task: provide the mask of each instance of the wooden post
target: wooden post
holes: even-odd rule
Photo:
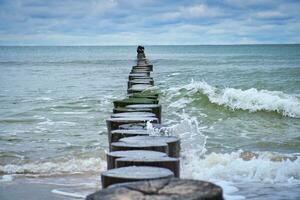
[[[129,157],[132,158],[152,158],[163,157],[167,157],[167,154],[162,152],[153,151],[145,150],[131,150],[127,151],[115,151],[107,153],[107,169],[111,169],[116,168],[116,159]]]
[[[123,157],[125,158],[120,158],[116,159],[116,168],[122,167],[135,166],[146,166],[159,167],[168,169],[174,173],[174,176],[179,178],[180,174],[180,163],[178,158],[164,157],[149,157],[151,158],[143,157]]]
[[[122,113],[116,113],[111,115],[111,118],[130,118],[133,117],[131,118],[143,117],[141,118],[148,117],[155,117],[155,114],[150,112],[124,112]]]
[[[113,169],[106,171],[101,174],[102,188],[106,188],[111,185],[119,183],[138,181],[147,180],[159,179],[166,178],[174,177],[174,173],[169,170],[164,168],[154,167],[141,166],[139,167],[132,166],[130,167],[125,167]]]
[[[168,145],[165,143],[158,141],[142,141],[134,143],[130,143],[121,141],[117,142],[115,142],[111,143],[111,151],[116,151],[139,150],[146,150],[157,151],[161,152],[168,153]],[[125,139],[124,137],[123,139]]]
[[[141,98],[126,98],[128,99],[119,100],[115,100],[113,103],[115,108],[121,107],[125,107],[129,105],[140,104],[158,104],[158,100],[157,99]]]
[[[155,113],[157,118],[159,119],[159,123],[161,123],[161,114],[162,110],[161,112],[162,108],[161,105],[151,104],[144,104],[142,105],[137,104],[133,105],[129,105],[124,108],[133,109],[151,109],[153,113]]]
[[[140,117],[136,118],[111,118],[106,120],[107,128],[108,132],[109,146],[111,150],[111,131],[114,130],[119,129],[119,126],[123,124],[129,124],[140,123],[145,124],[145,127],[148,121],[155,123],[158,123],[158,119],[153,117]]]
[[[222,188],[216,185],[209,182],[197,180],[182,179],[174,178],[169,178],[165,179],[153,180],[127,183],[119,184],[114,185],[106,189],[101,190],[93,194],[90,195],[85,199],[90,200],[115,200],[127,199],[142,200],[142,199],[169,200],[223,200],[223,193]]]
[[[170,136],[137,136],[133,137],[129,137],[120,139],[119,141],[122,142],[129,144],[134,144],[139,145],[137,144],[152,143],[160,143],[167,144],[168,146],[168,152],[167,152],[170,157],[179,158],[180,156],[180,139],[176,138],[178,137]]]
[[[159,94],[153,89],[154,83],[153,78],[149,76],[153,70],[153,66],[149,64],[144,53],[144,46],[138,46],[137,51],[137,65],[133,66],[128,78],[127,98],[114,101],[114,109],[110,119],[106,121],[107,125],[110,153],[107,153],[107,168],[109,169],[101,174],[102,187],[106,188],[112,185],[109,189],[105,189],[88,196],[86,200],[90,200],[145,199],[165,200],[169,199],[186,200],[223,200],[222,190],[220,187],[208,182],[172,178],[180,176],[180,141],[177,137],[167,136],[149,136],[148,130],[146,130],[147,122],[151,121],[154,128],[159,128],[159,130],[164,130],[161,124],[161,106],[158,99]]]
[[[119,129],[111,131],[111,139],[109,141],[113,142],[117,142],[122,138],[128,137],[141,136],[149,136],[149,134],[147,130],[141,129]]]

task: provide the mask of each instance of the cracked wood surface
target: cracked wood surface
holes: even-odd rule
[[[170,179],[165,179],[145,181],[134,182],[123,184],[117,184],[106,189],[97,192],[87,197],[87,200],[152,200],[223,200],[223,196],[221,187],[211,183],[203,181],[172,178]]]

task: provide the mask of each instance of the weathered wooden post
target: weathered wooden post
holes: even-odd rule
[[[140,117],[136,118],[132,117],[133,118],[127,117],[128,118],[122,117],[124,118],[111,118],[106,120],[107,128],[108,132],[109,148],[110,150],[111,148],[111,140],[112,136],[111,135],[111,131],[114,130],[119,129],[119,126],[123,124],[129,124],[140,123],[145,124],[146,127],[147,122],[158,123],[158,119],[154,117]]]
[[[162,142],[158,141],[155,141],[151,140],[153,141],[148,141],[132,142],[120,141],[111,143],[111,151],[119,151],[138,150],[146,150],[157,151],[161,152],[168,153],[168,147],[167,143]],[[126,138],[123,138],[120,140],[124,139]],[[130,138],[129,136],[128,138]]]
[[[154,82],[150,72],[153,71],[153,65],[150,65],[145,57],[144,51],[144,47],[140,46],[137,49],[137,65],[133,66],[128,78],[127,98],[114,101],[114,109],[110,119],[106,121],[107,125],[109,145],[110,152],[107,155],[107,165],[108,171],[103,172],[101,175],[102,188],[107,188],[88,196],[86,200],[121,200],[125,199],[140,200],[148,199],[165,200],[223,200],[222,190],[220,187],[208,182],[191,180],[185,180],[174,178],[180,176],[180,141],[177,137],[167,136],[151,136],[146,128],[147,122],[151,121],[154,128],[162,128],[161,121],[161,106],[158,99],[159,94],[153,90]]]
[[[159,123],[161,123],[161,114],[162,110],[161,112],[162,108],[161,105],[151,104],[136,104],[132,105],[129,105],[124,108],[133,109],[151,109],[153,113],[155,113],[157,118],[159,119]]]
[[[106,189],[101,190],[95,193],[88,196],[86,200],[125,200],[123,199],[138,200],[152,199],[159,200],[223,200],[223,193],[222,188],[216,185],[209,182],[196,180],[192,180],[173,178],[166,178],[168,179],[163,179],[143,181],[133,182],[124,184],[117,184],[110,187]]]
[[[138,136],[149,136],[149,134],[147,130],[143,129],[119,129],[111,131],[111,142],[117,142],[122,138]]]
[[[155,114],[150,112],[124,112],[122,113],[116,113],[111,115],[111,118],[132,118],[143,117],[141,118],[148,117],[155,117]]]
[[[112,169],[104,172],[101,175],[102,188],[106,188],[111,185],[119,183],[138,181],[149,180],[167,178],[174,177],[174,176],[173,172],[167,169],[163,168],[155,167],[141,166],[135,167],[137,166],[132,166],[130,167],[125,167]]]
[[[168,152],[167,152],[170,157],[179,158],[180,156],[180,139],[176,138],[178,137],[170,136],[135,136],[133,137],[129,137],[120,139],[119,142],[122,142],[128,145],[129,146],[142,145],[154,143],[155,144],[160,144],[158,143],[167,144],[168,146]]]
[[[154,158],[163,157],[167,157],[167,154],[162,152],[145,150],[130,150],[128,151],[114,151],[107,153],[107,169],[111,169],[116,168],[116,159],[129,157],[132,158]]]

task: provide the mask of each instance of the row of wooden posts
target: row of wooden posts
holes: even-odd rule
[[[223,199],[222,189],[218,186],[208,182],[192,180],[180,179],[180,141],[177,137],[171,136],[152,136],[147,129],[147,123],[151,122],[154,126],[159,127],[162,122],[161,116],[162,108],[159,102],[159,95],[151,89],[154,85],[154,81],[151,75],[153,67],[145,57],[144,48],[139,46],[137,50],[137,65],[133,66],[128,78],[128,82],[127,97],[121,100],[114,101],[113,113],[107,121],[107,125],[109,148],[109,153],[107,153],[107,171],[101,173],[102,190],[92,194],[87,197],[88,200],[137,199],[205,199],[219,200]]]

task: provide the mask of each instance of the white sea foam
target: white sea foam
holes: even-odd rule
[[[63,162],[51,162],[35,163],[31,163],[20,165],[9,164],[5,165],[0,165],[0,173],[7,174],[28,174],[47,175],[62,174],[66,173],[70,174],[74,173],[93,172],[97,172],[105,170],[106,162],[100,158],[90,158],[88,159],[74,159]]]
[[[225,200],[242,200],[247,199],[243,196],[235,194],[240,190],[235,186],[234,186],[232,182],[220,180],[216,180],[212,179],[210,181],[222,187],[223,192]]]
[[[50,126],[55,125],[63,125],[70,126],[74,126],[78,123],[73,122],[63,121],[53,121],[49,119],[46,119],[46,121],[40,122],[37,124],[42,125],[46,125]]]
[[[251,112],[260,111],[273,111],[281,114],[285,116],[296,118],[300,118],[300,99],[295,95],[286,94],[280,91],[257,90],[256,88],[252,88],[245,90],[233,88],[228,88],[220,89],[216,87],[212,86],[207,83],[203,81],[197,82],[192,81],[191,83],[183,86],[170,88],[167,92],[170,92],[173,97],[180,96],[180,90],[186,90],[189,96],[193,95],[199,92],[207,96],[210,102],[215,104],[224,106],[228,107],[232,109],[238,109],[247,110]]]
[[[53,189],[51,192],[55,194],[66,196],[76,198],[84,199],[86,196],[86,195],[78,193],[68,192],[62,191],[58,189]]]
[[[181,145],[182,149],[181,154],[181,173],[183,178],[188,178],[211,181],[223,187],[225,199],[234,200],[241,200],[246,198],[235,193],[240,189],[233,183],[240,182],[249,182],[278,183],[290,184],[291,183],[300,183],[300,156],[292,154],[286,155],[277,153],[265,152],[245,152],[242,150],[236,151],[229,153],[207,153],[206,146],[207,137],[202,132],[202,127],[199,127],[197,120],[188,116],[187,114],[183,113],[179,115],[183,118],[180,122],[167,129],[167,132],[171,135],[178,136],[181,140]]]
[[[166,128],[163,131],[169,135],[176,136],[180,137],[181,143],[181,174],[183,171],[182,177],[185,178],[198,179],[203,180],[203,177],[199,176],[196,176],[198,171],[206,170],[209,171],[209,166],[204,166],[207,168],[203,169],[197,164],[202,162],[206,151],[206,143],[207,137],[201,131],[202,128],[198,125],[196,118],[190,117],[184,111],[180,116],[182,120],[178,123],[170,127]],[[204,179],[213,182],[221,186],[224,193],[224,197],[228,200],[242,200],[246,198],[239,195],[233,194],[239,189],[234,186],[230,182],[218,179],[214,179],[215,177],[208,176]],[[161,131],[152,128],[151,123],[147,124],[147,128],[151,133],[153,135],[158,135]]]
[[[37,98],[36,99],[36,100],[41,101],[51,101],[55,100],[49,97],[39,97]]]
[[[81,111],[82,112],[53,112],[53,114],[60,115],[85,115],[89,112],[85,112]]]
[[[229,153],[211,153],[207,154],[206,145],[207,137],[202,133],[202,129],[198,124],[196,118],[191,118],[184,111],[181,115],[182,119],[179,123],[169,128],[168,129],[169,134],[178,136],[181,140],[182,148],[181,160],[183,176],[190,178],[209,180],[213,179],[227,181],[256,181],[274,183],[286,183],[295,181],[300,182],[300,155],[287,155],[269,152],[245,152],[241,150]]]
[[[230,153],[211,153],[202,157],[198,155],[194,155],[192,159],[188,162],[184,162],[185,166],[183,167],[185,176],[192,177],[205,180],[216,179],[230,181],[256,181],[270,183],[283,183],[300,182],[300,156],[294,160],[287,159],[283,159],[283,155],[276,154],[274,153],[258,152],[257,155],[250,159],[250,160],[243,158],[243,152],[242,150]],[[277,160],[273,158],[274,156],[282,158]]]
[[[9,182],[13,181],[13,176],[11,175],[3,175],[1,179],[0,178],[0,182]]]
[[[180,74],[182,73],[176,72],[174,73],[172,73],[171,76],[181,75]]]
[[[168,134],[171,135],[179,137],[181,140],[182,154],[185,158],[185,161],[189,162],[190,159],[193,159],[194,155],[203,155],[206,151],[205,144],[206,146],[206,141],[207,137],[201,132],[201,128],[199,127],[197,119],[193,117],[190,117],[185,113],[184,112],[180,115],[182,119],[179,123],[174,125],[168,128],[167,129]]]

